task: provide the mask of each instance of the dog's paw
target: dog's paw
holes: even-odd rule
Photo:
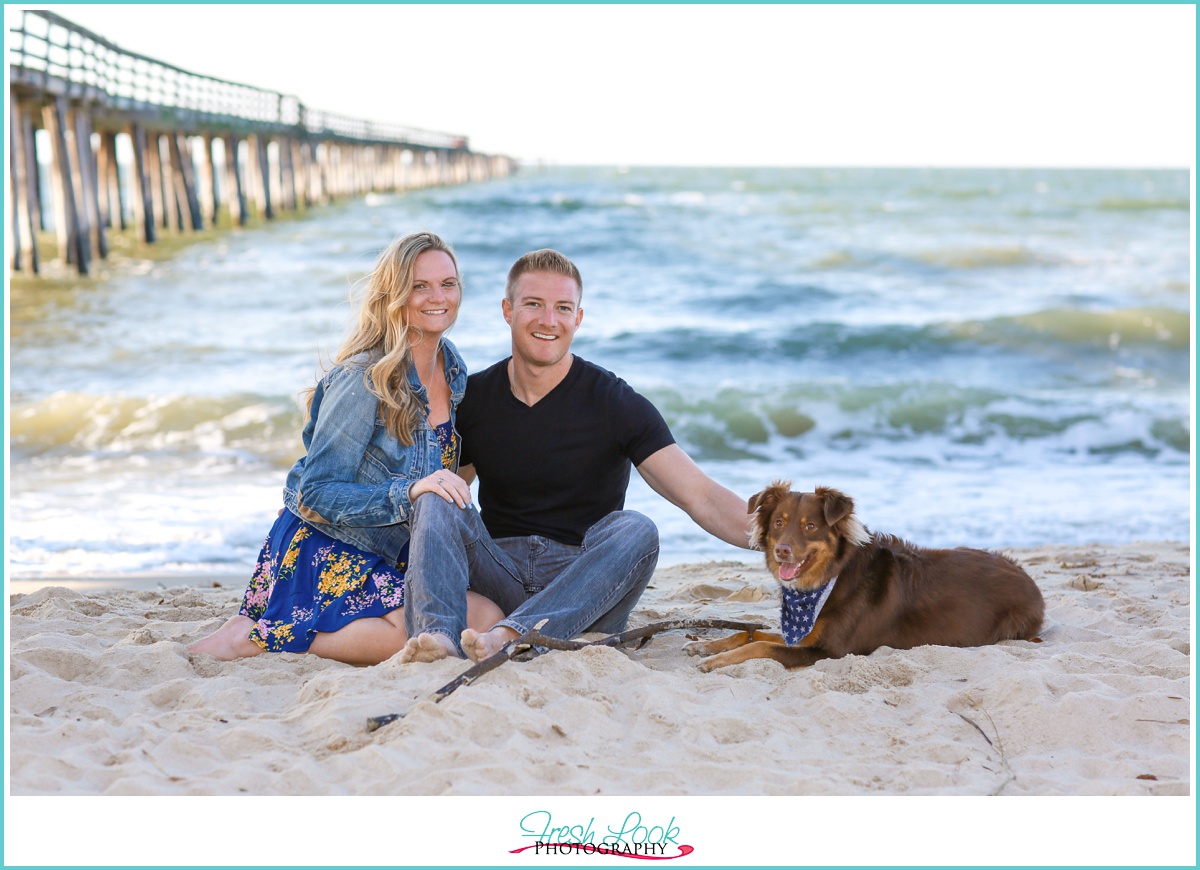
[[[697,666],[700,671],[708,673],[721,666],[720,662],[715,660],[720,656],[712,656],[701,661]]]
[[[740,647],[735,649],[721,651],[702,660],[697,666],[701,671],[707,673],[720,668],[742,663],[748,659],[758,657],[754,655],[747,655],[747,647]]]
[[[717,669],[740,663],[744,660],[739,654],[738,650],[722,652],[708,657],[698,663],[697,668],[703,672],[708,673]]]
[[[709,656],[718,651],[712,648],[715,642],[710,641],[693,641],[686,643],[683,647],[683,651],[690,656]]]

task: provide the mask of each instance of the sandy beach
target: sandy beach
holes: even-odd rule
[[[1017,641],[976,649],[930,647],[849,657],[793,672],[764,659],[705,675],[683,651],[684,633],[661,634],[640,651],[594,648],[508,663],[435,705],[428,696],[467,668],[463,661],[357,668],[304,655],[271,655],[227,664],[187,653],[185,643],[213,629],[235,608],[242,590],[233,585],[79,591],[55,585],[10,597],[11,795],[371,795],[746,796],[821,795],[1187,795],[1191,793],[1190,553],[1183,542],[1011,549],[1037,581],[1048,603],[1041,643]],[[670,618],[711,617],[776,622],[777,598],[770,575],[754,563],[710,562],[660,568],[633,619],[637,624]],[[367,718],[402,712],[405,718],[369,734]]]
[[[347,863],[412,863],[510,863],[524,812],[564,806],[585,818],[658,808],[682,825],[704,863],[794,863],[791,854],[747,849],[730,830],[784,823],[799,804],[812,824],[834,827],[854,817],[897,836],[928,822],[929,802],[862,800],[866,796],[1129,796],[1105,801],[937,803],[942,833],[915,858],[894,853],[880,834],[860,839],[855,851],[810,852],[810,863],[963,863],[1023,863],[1031,850],[1024,838],[993,838],[997,811],[1027,834],[1042,825],[1038,863],[1167,863],[1195,848],[1194,798],[1143,803],[1134,796],[1188,796],[1192,791],[1192,689],[1190,685],[1190,553],[1183,541],[1042,548],[1006,551],[1027,567],[1046,597],[1042,642],[1006,642],[987,648],[882,649],[793,672],[764,659],[705,674],[683,650],[684,632],[661,634],[640,650],[593,648],[509,662],[434,705],[429,696],[468,667],[461,661],[359,668],[291,653],[226,663],[188,654],[184,644],[216,627],[241,598],[235,580],[201,589],[140,576],[137,589],[81,590],[54,585],[10,596],[11,710],[7,857],[54,864],[155,862],[174,846],[185,807],[191,863],[223,864],[230,843],[241,841],[234,863]],[[635,625],[671,618],[731,618],[775,623],[777,602],[773,579],[756,563],[710,562],[661,567],[633,617]],[[247,800],[161,802],[156,796],[317,796],[316,816],[388,825],[442,844],[459,831],[464,811],[474,818],[467,856],[431,847],[398,861],[389,840],[367,839],[348,852],[338,839],[280,843],[241,823]],[[145,796],[150,799],[89,803],[73,817],[73,838],[56,838],[48,802],[37,796]],[[311,804],[250,802],[255,819]],[[368,733],[367,717],[403,712],[403,719]],[[398,797],[368,804],[330,799],[352,794]],[[821,796],[859,796],[830,804]]]

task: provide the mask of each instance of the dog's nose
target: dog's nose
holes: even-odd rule
[[[782,544],[778,544],[774,549],[776,560],[780,562],[789,562],[793,561],[793,550],[790,545]]]

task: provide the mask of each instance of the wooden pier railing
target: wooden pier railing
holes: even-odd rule
[[[308,108],[297,97],[195,73],[126,50],[52,12],[25,10],[18,26],[10,27],[10,167],[12,211],[5,217],[13,271],[41,272],[38,235],[54,226],[60,258],[86,276],[94,256],[107,257],[110,230],[136,225],[144,242],[155,243],[160,229],[195,230],[214,225],[223,211],[243,226],[252,214],[271,220],[278,210],[304,209],[343,196],[485,180],[514,173],[517,163],[506,157],[472,152],[466,136],[358,119]]]

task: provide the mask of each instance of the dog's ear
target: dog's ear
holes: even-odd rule
[[[776,480],[764,490],[751,496],[747,504],[747,513],[752,514],[757,513],[761,516],[769,514],[784,495],[790,492],[791,481]]]
[[[778,480],[762,491],[751,496],[747,503],[747,513],[755,515],[755,520],[748,537],[750,549],[761,550],[765,547],[767,523],[775,508],[784,495],[790,492],[791,482]]]
[[[855,505],[852,499],[838,490],[819,486],[814,494],[821,499],[826,522],[834,532],[854,546],[862,546],[868,544],[872,538],[871,534],[854,514]]]
[[[831,528],[854,512],[854,503],[851,498],[838,490],[826,487],[816,487],[815,494],[822,502],[825,521]]]

